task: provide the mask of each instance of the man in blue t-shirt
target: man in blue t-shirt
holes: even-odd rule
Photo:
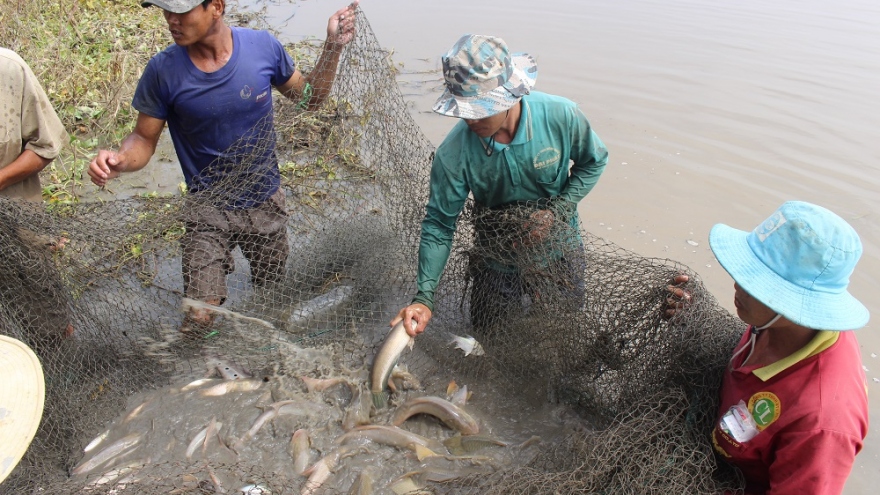
[[[183,216],[187,231],[182,241],[185,296],[214,305],[223,304],[227,294],[225,278],[234,268],[232,250],[238,245],[249,262],[253,281],[257,286],[280,278],[289,250],[286,231],[287,216],[275,151],[272,88],[313,110],[321,104],[331,90],[342,48],[353,39],[355,11],[359,0],[333,14],[328,21],[327,38],[314,70],[306,76],[299,72],[279,41],[267,32],[227,26],[223,18],[226,4],[224,0],[168,0],[141,2],[144,7],[154,5],[163,9],[174,44],[152,58],[143,72],[132,103],[139,113],[134,130],[122,142],[117,152],[101,150],[91,163],[88,172],[95,185],[102,186],[122,173],[140,170],[150,161],[166,122],[191,196],[201,200],[189,202]],[[181,330],[203,329],[212,322],[210,312],[190,309]]]
[[[524,277],[524,271],[546,270],[562,277],[556,285],[570,287],[557,293],[574,304],[583,299],[583,250],[579,236],[576,206],[594,187],[607,164],[608,152],[575,102],[561,97],[532,91],[537,75],[536,61],[526,53],[511,54],[502,38],[466,34],[442,58],[446,90],[433,107],[437,113],[461,119],[435,151],[430,176],[430,194],[422,226],[418,264],[418,291],[411,304],[401,309],[391,324],[402,321],[412,337],[424,331],[434,311],[434,294],[450,254],[456,224],[470,193],[477,207],[474,224],[476,235],[468,274],[472,280],[470,310],[472,327],[480,335],[502,318],[510,318],[524,296],[537,298],[533,281]],[[529,213],[521,231],[511,236],[498,235],[508,227],[503,214],[521,207]],[[504,254],[531,252],[539,253],[540,259],[527,258],[528,266],[517,266]],[[554,224],[567,224],[569,228],[554,229]],[[566,238],[552,238],[557,230]],[[483,249],[488,244],[496,249]]]

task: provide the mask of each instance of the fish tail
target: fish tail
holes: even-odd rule
[[[414,448],[417,457],[419,461],[423,461],[425,458],[437,456],[437,454],[427,447],[420,445],[416,444],[413,448]]]
[[[378,410],[385,408],[387,400],[386,395],[384,391],[378,392],[372,392],[372,399],[374,407]]]

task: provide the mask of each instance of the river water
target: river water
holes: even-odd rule
[[[541,2],[486,0],[481,1],[363,0],[361,5],[381,45],[393,50],[392,60],[402,65],[399,81],[418,125],[436,146],[455,122],[429,111],[441,87],[438,58],[463,33],[493,34],[504,38],[513,51],[526,51],[536,56],[539,64],[538,90],[562,95],[578,102],[611,152],[610,164],[596,188],[580,205],[584,228],[637,253],[680,261],[695,270],[724,306],[733,311],[733,283],[709,251],[707,236],[712,225],[720,222],[749,231],[785,200],[807,200],[831,209],[850,222],[860,234],[866,250],[851,280],[850,291],[872,311],[875,319],[858,333],[868,380],[872,428],[846,487],[847,494],[872,493],[880,483],[880,398],[880,352],[878,279],[880,268],[880,151],[874,135],[880,127],[880,4],[869,0],[841,0],[833,3],[815,0],[663,0],[545,0]],[[284,0],[249,0],[241,4],[267,8],[271,20],[282,29],[283,42],[324,35],[327,18],[345,2],[336,0],[305,0],[293,5]]]

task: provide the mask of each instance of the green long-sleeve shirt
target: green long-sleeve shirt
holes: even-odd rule
[[[558,197],[575,205],[589,193],[606,167],[608,155],[606,148],[576,104],[568,99],[539,92],[533,92],[521,98],[522,110],[517,131],[511,144],[494,143],[491,157],[486,154],[487,142],[471,131],[463,120],[459,122],[436,150],[430,176],[430,193],[420,239],[418,274],[418,293],[413,300],[433,308],[434,293],[449,257],[457,221],[470,192],[479,204],[491,208],[515,202]],[[572,208],[571,226],[578,228],[577,208]]]

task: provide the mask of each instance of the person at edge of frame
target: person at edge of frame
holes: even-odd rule
[[[867,383],[854,330],[864,327],[870,318],[867,308],[847,291],[849,280],[862,253],[862,245],[857,233],[846,221],[826,208],[801,201],[789,201],[780,206],[773,214],[751,232],[741,231],[719,223],[710,230],[709,241],[713,253],[734,281],[736,314],[747,326],[724,371],[715,425],[710,440],[721,458],[741,471],[746,481],[745,494],[787,494],[840,495],[868,430]],[[689,276],[681,274],[670,284],[665,317],[674,318],[694,301],[686,288]]]
[[[19,202],[22,208],[42,202],[42,190],[39,173],[57,157],[70,138],[40,83],[28,64],[14,51],[0,47],[0,110],[0,121],[5,134],[0,140],[0,196]],[[59,300],[64,298],[64,288],[59,275],[52,271],[51,252],[62,248],[68,240],[64,238],[53,238],[21,227],[14,231],[4,224],[5,234],[13,245],[5,245],[4,260],[15,265],[1,268],[0,293],[5,292],[9,298],[30,297],[27,308],[18,303],[12,303],[9,309],[19,315],[25,325],[41,335],[29,335],[39,341],[54,341],[73,335],[74,330],[66,304]],[[50,270],[50,272],[32,272],[33,268]]]
[[[286,229],[287,215],[275,150],[274,133],[261,129],[267,121],[272,131],[272,88],[309,109],[316,109],[330,93],[343,47],[353,39],[355,32],[355,13],[359,0],[335,12],[328,20],[327,37],[313,71],[303,76],[279,41],[266,31],[229,26],[224,22],[225,0],[159,0],[142,2],[143,7],[154,5],[162,9],[174,44],[151,58],[134,94],[133,107],[139,112],[135,128],[122,142],[118,151],[101,150],[91,162],[88,172],[94,184],[102,186],[122,173],[143,169],[153,154],[166,122],[191,196],[218,191],[227,166],[242,174],[242,164],[224,164],[224,151],[242,142],[258,148],[263,161],[253,181],[234,181],[232,191],[221,191],[230,198],[207,205],[188,202],[183,211],[186,233],[181,241],[183,253],[184,296],[216,306],[222,304],[227,297],[226,276],[235,269],[231,251],[238,245],[248,260],[255,287],[281,279],[289,250]],[[203,333],[209,330],[214,316],[208,309],[189,309],[179,330]]]
[[[446,89],[432,108],[436,113],[461,119],[435,151],[430,174],[430,195],[422,225],[418,261],[418,290],[410,305],[403,307],[391,322],[392,327],[402,321],[408,333],[413,336],[423,332],[431,319],[434,306],[434,294],[449,257],[457,222],[469,194],[473,195],[479,218],[511,206],[526,204],[538,205],[522,225],[525,234],[508,249],[515,250],[549,242],[554,222],[566,222],[577,233],[578,227],[577,204],[592,190],[607,164],[608,152],[577,104],[563,97],[532,91],[537,77],[537,63],[528,53],[510,53],[507,44],[499,37],[469,34],[461,37],[441,59]],[[469,274],[472,280],[470,314],[474,330],[484,329],[517,303],[529,289],[521,271],[509,267],[502,261],[484,258],[471,263]],[[575,287],[583,287],[583,269],[577,266],[578,260],[562,255],[557,259],[539,261],[551,265],[549,269],[574,278],[565,282]],[[477,244],[493,236],[475,220]],[[575,243],[579,246],[583,244],[578,236]]]

